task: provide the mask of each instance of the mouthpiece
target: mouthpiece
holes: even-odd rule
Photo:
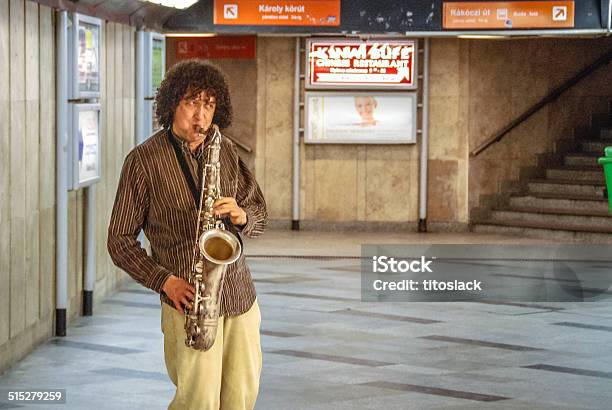
[[[210,126],[214,132],[214,134],[219,133],[219,129],[217,125],[215,124],[211,124],[211,126]],[[208,130],[202,127],[200,127],[198,131],[199,134],[206,135]]]

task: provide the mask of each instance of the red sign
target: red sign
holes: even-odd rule
[[[175,44],[175,56],[177,60],[191,58],[214,59],[254,59],[256,47],[256,36],[216,36],[214,37],[199,37],[177,38]]]
[[[218,0],[214,0],[214,25],[256,25],[279,26],[340,26],[340,0]]]
[[[308,65],[307,69],[308,79],[307,88],[394,88],[409,89],[416,88],[415,67],[416,41],[408,40],[404,41],[370,42],[344,40],[330,41],[309,40],[307,44],[308,56]]]
[[[445,2],[443,6],[443,29],[500,29],[533,28],[574,28],[574,1],[508,1],[506,2]]]

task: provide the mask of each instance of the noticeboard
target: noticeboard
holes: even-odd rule
[[[69,49],[72,72],[71,90],[70,94],[73,99],[94,98],[100,98],[100,83],[101,69],[100,58],[101,20],[92,17],[74,13],[72,17],[71,35],[72,41],[72,45]]]
[[[305,124],[304,143],[363,144],[409,144],[416,143],[416,122],[417,96],[416,92],[305,92]]]
[[[87,104],[73,104],[71,114],[72,120],[71,145],[72,189],[78,189],[92,184],[100,180],[100,104]]]
[[[144,58],[144,87],[145,91],[144,102],[144,121],[143,138],[147,137],[160,128],[155,115],[155,96],[165,76],[166,64],[166,41],[164,35],[156,32],[144,32],[145,55]]]
[[[163,35],[156,33],[151,33],[150,38],[150,68],[151,74],[150,95],[154,95],[159,87],[163,79],[165,70],[165,40]]]
[[[413,40],[394,40],[364,41],[340,39],[311,39],[306,42],[307,57],[306,62],[306,80],[305,88],[310,89],[398,89],[411,90],[417,88],[416,69],[417,42]]]

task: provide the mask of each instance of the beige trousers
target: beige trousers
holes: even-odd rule
[[[176,387],[176,393],[168,408],[172,410],[253,410],[257,398],[262,364],[262,357],[259,334],[261,319],[259,307],[256,299],[250,309],[242,315],[224,318],[220,317],[216,339],[212,348],[205,352],[195,350],[185,345],[184,316],[166,304],[162,302],[161,325],[164,336],[164,348],[166,368],[170,378]]]

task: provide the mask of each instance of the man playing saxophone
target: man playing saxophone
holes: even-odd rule
[[[169,409],[253,409],[258,392],[262,361],[259,331],[261,317],[251,276],[243,253],[225,269],[219,301],[219,315],[214,343],[200,350],[186,346],[186,315],[193,307],[196,290],[193,285],[194,249],[197,245],[201,206],[203,198],[202,179],[214,139],[218,161],[218,194],[212,205],[213,214],[228,233],[237,236],[256,237],[262,233],[267,221],[266,205],[260,188],[231,141],[214,131],[229,127],[232,117],[231,102],[226,80],[217,68],[198,60],[188,60],[176,64],[169,70],[158,91],[156,98],[156,115],[163,128],[129,153],[124,162],[109,226],[107,247],[113,261],[139,283],[159,293],[162,303],[161,324],[164,335],[164,352],[167,371],[177,390]],[[136,238],[143,229],[151,245],[151,256],[147,255]]]

